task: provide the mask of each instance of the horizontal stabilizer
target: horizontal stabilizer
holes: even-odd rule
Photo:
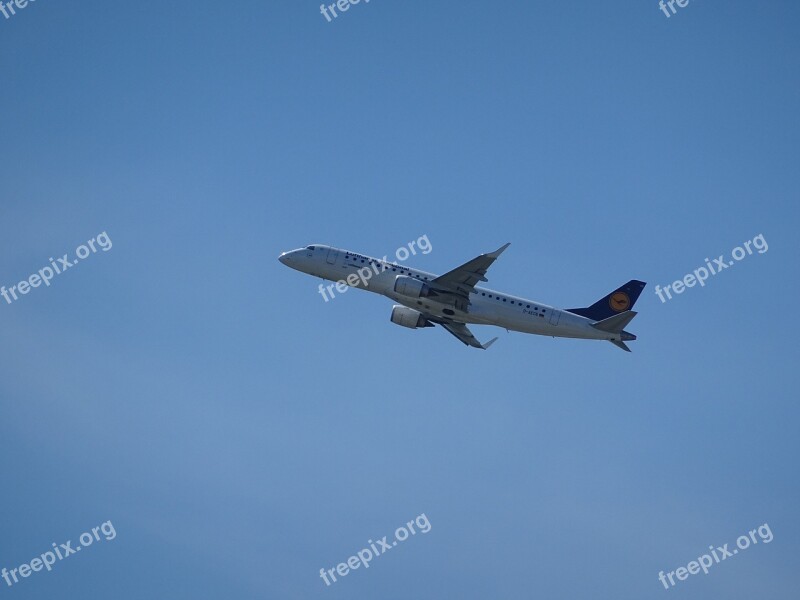
[[[599,330],[611,333],[621,333],[624,329],[638,313],[634,311],[627,311],[616,315],[612,316],[591,325]]]
[[[627,352],[631,352],[630,348],[623,342],[614,340],[609,340],[611,343],[618,347]]]

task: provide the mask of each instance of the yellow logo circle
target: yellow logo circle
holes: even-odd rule
[[[630,305],[630,298],[626,293],[622,292],[617,292],[612,294],[609,301],[609,304],[612,309],[617,312],[621,312],[627,310]]]

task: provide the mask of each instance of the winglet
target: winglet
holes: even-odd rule
[[[497,342],[498,337],[493,338],[493,339],[486,343],[481,345],[481,348],[485,350],[489,348],[496,340]]]
[[[506,243],[501,247],[497,250],[493,252],[486,255],[487,257],[495,259],[499,257],[499,256],[510,244],[511,243]]]

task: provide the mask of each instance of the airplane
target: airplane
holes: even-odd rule
[[[301,272],[336,282],[346,290],[345,285],[381,294],[398,303],[392,307],[390,322],[412,329],[432,327],[439,325],[469,347],[487,349],[496,341],[496,337],[484,344],[480,343],[468,328],[468,324],[492,325],[519,332],[554,337],[605,340],[630,353],[627,343],[637,337],[624,329],[638,313],[631,311],[646,283],[638,280],[631,280],[588,307],[561,309],[538,302],[476,286],[480,282],[485,282],[488,269],[511,243],[507,243],[493,252],[483,254],[444,274],[438,275],[322,244],[316,244],[279,254],[279,262]],[[322,283],[318,289],[325,297]],[[332,294],[334,284],[327,287]]]

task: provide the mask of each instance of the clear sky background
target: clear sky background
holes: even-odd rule
[[[787,598],[797,593],[800,549],[798,462],[798,102],[800,98],[800,7],[797,3],[694,0],[667,19],[654,0],[607,2],[363,2],[328,24],[314,2],[37,2],[0,21],[0,284],[9,287],[106,230],[113,244],[9,305],[0,298],[0,567],[14,568],[110,519],[117,534],[9,587],[0,580],[0,598],[216,599],[309,598]],[[587,306],[631,278],[648,281],[630,330],[639,336],[628,355],[608,343],[546,338],[475,326],[478,339],[501,338],[487,353],[467,348],[439,328],[413,331],[389,323],[391,300],[354,290],[325,304],[314,280],[278,263],[279,252],[318,242],[381,257],[426,234],[434,249],[408,264],[441,273],[506,242],[513,244],[489,272],[489,287],[559,306]],[[318,575],[424,512],[432,527],[327,588]],[[666,591],[656,578],[766,523],[775,536]],[[664,304],[653,292],[760,233],[770,246]]]

